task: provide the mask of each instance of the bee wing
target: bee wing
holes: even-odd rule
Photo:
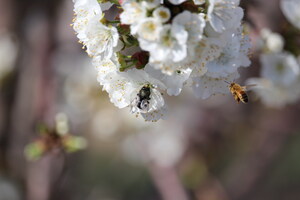
[[[238,104],[240,101],[240,97],[239,99],[238,95],[234,95],[234,98],[237,102]]]
[[[136,97],[131,101],[130,106],[130,111],[132,114],[138,111],[137,104],[139,100],[139,97],[138,96]]]
[[[159,109],[164,106],[165,102],[164,104],[164,99],[159,91],[155,89],[152,90],[151,101],[152,105],[151,106],[154,110]]]
[[[246,91],[247,91],[256,86],[258,85],[256,84],[249,84],[251,85],[242,86],[241,88]]]

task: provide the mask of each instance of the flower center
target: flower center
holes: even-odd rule
[[[280,64],[276,65],[276,69],[279,74],[283,74],[284,72],[284,66],[281,62]]]
[[[167,32],[163,37],[162,35],[162,41],[165,46],[169,47],[173,46],[171,45],[173,44],[171,35],[170,30],[168,31]]]
[[[160,11],[159,14],[160,17],[164,19],[167,19],[169,15],[168,14],[168,13],[164,11]]]

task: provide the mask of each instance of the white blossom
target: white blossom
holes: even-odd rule
[[[86,30],[91,19],[98,20],[98,21],[103,17],[101,8],[97,0],[73,0],[74,4],[74,7],[75,17],[73,21],[73,27],[74,29],[77,33],[77,37],[78,37],[80,41],[85,41],[87,40],[86,35]]]
[[[167,110],[167,105],[165,95],[176,96],[180,94],[184,88],[191,87],[197,97],[204,99],[217,94],[229,94],[228,83],[239,77],[238,68],[249,66],[250,41],[248,36],[243,31],[241,20],[243,16],[243,11],[239,6],[239,0],[195,0],[187,5],[195,4],[200,9],[191,12],[185,5],[180,5],[186,0],[170,0],[168,4],[160,0],[123,0],[116,8],[120,11],[118,16],[107,18],[101,11],[109,9],[113,3],[99,3],[95,0],[73,0],[74,4],[75,17],[73,25],[79,39],[86,49],[87,53],[92,57],[92,62],[98,74],[97,79],[102,87],[108,94],[111,102],[119,108],[129,108],[131,112],[142,117],[147,121],[156,121],[165,117]],[[287,56],[281,58],[284,65],[283,76],[284,84],[278,82],[273,85],[284,85],[296,82],[299,72],[299,66],[295,67],[295,58]],[[281,45],[278,37],[266,38],[266,43],[272,51],[280,51]],[[263,74],[272,81],[278,78],[275,69],[264,69]],[[180,12],[176,12],[170,3],[179,8]],[[277,63],[276,59],[270,59],[270,63]]]
[[[77,32],[77,36],[86,48],[87,53],[92,57],[99,56],[102,58],[109,58],[113,55],[113,50],[118,44],[119,36],[116,28],[112,26],[106,26],[100,22],[103,17],[101,8],[99,4],[96,0],[74,0],[74,9],[76,17],[75,17],[73,25],[74,30]]]
[[[188,43],[189,41],[190,45],[194,45],[195,44],[203,38],[203,30],[205,26],[204,14],[195,14],[188,11],[184,11],[176,16],[173,20],[173,23],[176,24],[183,26],[188,33]]]
[[[153,11],[153,17],[157,19],[163,23],[167,22],[170,19],[171,15],[170,10],[168,8],[161,6],[157,8]]]
[[[79,15],[79,17],[83,17],[87,18],[102,14],[102,11],[100,6],[97,0],[73,0],[74,4],[74,11],[77,16]]]
[[[261,73],[262,77],[266,78],[272,81],[272,82],[287,86],[292,84],[298,78],[299,74],[299,65],[297,62],[296,58],[292,55],[284,52],[284,53],[269,54],[265,54],[261,55],[262,70]]]
[[[178,62],[184,59],[187,55],[187,46],[186,42],[188,37],[188,34],[184,27],[177,24],[174,24],[170,25],[164,25],[160,33],[160,40],[156,42],[150,42],[141,38],[139,38],[140,45],[142,49],[150,52],[150,63],[153,63],[163,61],[169,61]]]
[[[160,38],[160,34],[163,28],[161,22],[155,18],[150,17],[142,20],[141,21],[138,27],[138,31],[137,31],[140,38],[141,39],[149,41],[158,41]]]
[[[114,54],[111,59],[103,59],[99,57],[95,57],[93,60],[93,64],[95,68],[98,73],[97,78],[98,82],[102,85],[104,85],[108,82],[109,84],[109,80],[106,76],[111,73],[116,73],[120,67],[116,57]]]
[[[172,4],[177,5],[182,3],[186,1],[187,0],[169,0]]]
[[[165,85],[167,89],[167,94],[171,96],[176,96],[180,94],[184,85],[188,79],[190,75],[192,70],[188,68],[189,69],[178,70],[174,73],[171,75],[166,74],[161,72],[161,70],[155,69],[149,64],[145,67],[145,70],[148,74],[157,79],[162,81]]]
[[[155,7],[159,6],[161,0],[143,0],[141,3],[143,7],[147,7],[146,8],[151,10],[152,9],[157,8]]]
[[[207,64],[208,62],[218,58],[220,55],[225,44],[225,43],[220,41],[220,40],[213,38],[203,38],[203,39],[188,49],[188,53],[186,58],[183,60],[179,62],[168,61],[160,62],[154,62],[150,64],[156,69],[160,69],[164,74],[171,75],[177,71],[180,70],[192,69],[191,77],[199,77],[203,75],[207,72]]]
[[[262,29],[260,34],[262,38],[263,42],[264,43],[262,48],[269,52],[281,52],[283,49],[284,43],[284,39],[281,35],[270,31],[269,29],[265,28],[263,29]]]
[[[120,16],[121,22],[122,24],[126,24],[131,25],[131,32],[132,34],[136,34],[138,27],[139,23],[142,19],[146,18],[147,13],[147,9],[139,3],[135,1],[134,1],[127,0],[123,2],[122,7],[124,11],[122,12]]]
[[[95,19],[91,20],[86,31],[86,35],[87,39],[84,43],[87,49],[87,53],[91,56],[96,57],[94,56],[99,56],[103,58],[109,58],[112,56],[114,47],[117,47],[119,40],[119,36],[118,32],[116,28],[112,26],[106,26],[101,23],[96,19],[98,18],[93,18]]]
[[[196,64],[192,66],[193,71],[192,72],[191,76],[194,77],[200,77],[204,75],[208,70],[207,65],[207,63],[216,59],[220,56],[222,51],[225,44],[225,42],[221,40],[214,38],[203,38],[194,49],[194,52],[189,52],[189,54],[194,54],[195,56],[195,61],[194,61]]]
[[[155,69],[156,69],[160,70],[163,74],[171,76],[179,70],[181,71],[184,70],[195,68],[199,68],[199,75],[201,72],[200,73],[201,69],[203,71],[202,73],[203,75],[206,71],[205,65],[201,65],[200,61],[192,60],[188,58],[187,58],[182,61],[178,62],[166,61],[168,62],[162,62],[148,63]]]
[[[300,93],[300,89],[299,91],[300,83],[300,79],[294,84],[287,87],[283,85],[277,84],[268,79],[264,78],[251,78],[247,80],[246,84],[255,84],[256,86],[252,89],[262,102],[264,104],[268,107],[277,108],[281,108],[288,104],[295,103],[298,99],[299,101]]]
[[[261,57],[261,62],[262,66],[261,71],[261,78],[251,78],[247,80],[247,84],[256,84],[257,86],[253,88],[253,90],[265,105],[269,107],[281,108],[287,104],[293,103],[300,99],[300,89],[299,91],[300,83],[299,64],[294,56],[285,52],[280,53],[264,54]]]
[[[146,121],[156,122],[157,121],[161,119],[165,119],[168,113],[167,113],[168,111],[167,110],[168,108],[166,104],[165,104],[157,110],[155,110],[145,113],[141,113],[141,115],[145,120]]]
[[[239,4],[239,0],[209,0],[209,5],[207,13],[207,17],[209,22],[212,27],[216,32],[220,33],[226,30],[232,29],[236,29],[240,24],[240,22],[243,16],[243,9],[238,6]]]
[[[281,8],[281,9],[283,13],[290,23],[291,23],[296,27],[299,29],[300,29],[300,11],[299,13],[300,7],[300,1],[298,0],[281,0],[280,4]]]
[[[222,48],[222,51],[219,56],[215,59],[207,63],[207,67],[208,71],[206,75],[214,78],[225,77],[235,72],[239,67],[244,66],[242,67],[247,67],[250,65],[250,61],[248,57],[248,56],[250,49],[250,42],[248,37],[242,34],[242,33],[239,29],[237,32],[233,33],[229,32],[224,34],[221,40],[226,41],[226,45]]]
[[[157,117],[162,118],[164,115],[166,111],[166,106],[164,100],[161,93],[158,89],[165,89],[165,86],[159,81],[155,79],[150,77],[144,70],[129,70],[126,75],[126,76],[130,78],[131,82],[131,83],[130,87],[134,88],[133,92],[131,94],[130,103],[131,101],[130,107],[131,105],[131,112],[136,113],[134,112],[141,113],[145,120],[149,121],[158,120]],[[150,91],[150,95],[149,102],[147,102],[146,107],[142,109],[138,107],[138,102],[136,101],[141,101],[139,94],[142,91],[140,90],[144,87],[149,87]]]
[[[189,68],[193,69],[196,68],[198,72],[203,74],[206,72],[205,68],[205,64],[202,62],[206,59],[201,53],[209,49],[203,45],[205,42],[198,43],[203,39],[203,30],[205,23],[203,15],[199,14],[199,15],[190,13],[189,11],[184,11],[176,16],[173,20],[172,27],[168,26],[169,27],[164,26],[165,30],[162,33],[160,37],[160,41],[156,43],[151,43],[140,40],[140,44],[142,48],[144,47],[150,51],[150,63],[154,68],[162,70],[162,72],[166,74],[171,75],[178,70],[184,70]],[[189,48],[186,47],[189,45]]]
[[[100,79],[103,89],[107,91],[109,95],[111,102],[115,104],[118,108],[131,107],[131,113],[144,113],[142,116],[147,120],[155,120],[154,115],[158,114],[162,117],[166,110],[166,106],[163,98],[159,90],[160,89],[165,89],[164,84],[160,82],[160,81],[150,77],[144,70],[131,69],[125,72],[115,72],[112,68],[112,72],[105,75],[105,80]],[[143,102],[139,95],[141,90],[144,87],[149,87],[150,93],[150,100],[146,99]],[[107,68],[113,67],[112,62],[111,65]],[[99,75],[98,78],[99,81]]]
[[[213,95],[220,94],[227,94],[229,93],[228,84],[225,82],[231,82],[235,80],[239,77],[239,75],[236,71],[235,73],[231,74],[226,77],[219,78],[215,78],[209,77],[205,75],[201,77],[194,77],[191,79],[191,83],[194,94],[197,98],[207,99],[208,98]]]

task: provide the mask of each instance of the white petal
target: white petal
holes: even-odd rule
[[[276,53],[272,54],[265,54],[261,55],[262,71],[262,76],[265,78],[272,80],[272,82],[285,85],[287,86],[293,84],[299,76],[299,66],[296,59],[292,54],[286,53]]]
[[[285,16],[288,20],[291,23],[296,27],[299,29],[300,29],[300,12],[299,14],[300,6],[300,1],[298,0],[281,0],[280,4],[282,12],[283,12]]]
[[[213,95],[220,94],[225,94],[229,93],[228,84],[224,81],[231,82],[239,77],[238,73],[235,73],[228,76],[229,77],[221,78],[213,78],[205,76],[205,75],[201,77],[197,77],[193,78],[192,87],[194,93],[197,98],[200,98],[205,99]]]
[[[152,112],[145,113],[141,113],[141,114],[145,120],[146,121],[155,122],[161,119],[165,119],[167,114],[167,107],[165,104],[161,109],[152,111]]]
[[[177,5],[178,5],[186,1],[187,0],[169,0],[172,4]]]

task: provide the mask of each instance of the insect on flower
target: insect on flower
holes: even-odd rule
[[[119,108],[129,108],[131,113],[142,117],[147,121],[156,121],[165,117],[168,109],[166,98],[162,95],[177,96],[183,91],[184,87],[191,87],[196,97],[205,99],[216,94],[224,94],[228,93],[227,83],[225,86],[223,80],[231,80],[238,75],[238,68],[250,66],[249,54],[251,49],[250,39],[241,22],[244,15],[239,0],[170,0],[166,1],[156,0],[126,0],[108,1],[116,6],[106,6],[107,0],[73,0],[75,16],[73,27],[79,40],[83,45],[87,52],[91,56],[92,62],[98,73],[97,80],[106,92],[109,93],[110,101]],[[246,103],[246,97],[235,90],[235,100]],[[111,11],[118,12],[118,15],[104,15]],[[245,91],[241,86],[239,91]],[[209,35],[206,30],[210,31]]]
[[[151,98],[150,97],[151,93],[151,89],[149,85],[146,85],[141,88],[136,97],[131,104],[132,107],[131,110],[132,113],[136,112],[136,106],[140,111],[144,112],[146,112],[148,111],[150,102],[149,102]]]

